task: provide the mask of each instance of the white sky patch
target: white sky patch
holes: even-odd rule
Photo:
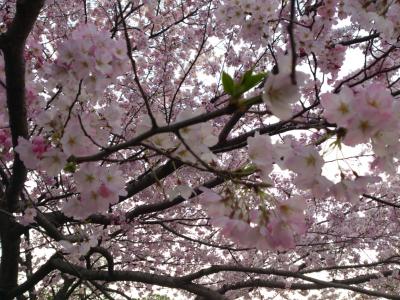
[[[357,48],[348,48],[345,55],[345,59],[342,67],[339,72],[338,79],[339,80],[341,79],[350,73],[360,69],[363,68],[364,62],[365,57],[361,49]]]

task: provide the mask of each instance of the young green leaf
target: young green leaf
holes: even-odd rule
[[[231,76],[228,74],[224,72],[222,74],[222,82],[224,90],[226,93],[232,96],[235,94],[235,83]]]
[[[258,84],[265,78],[266,74],[267,73],[261,73],[252,75],[252,71],[247,71],[244,75],[242,79],[242,83],[241,85],[243,92],[247,91],[254,87]]]

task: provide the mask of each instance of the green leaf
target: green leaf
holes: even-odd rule
[[[231,76],[228,74],[224,72],[222,74],[222,82],[224,90],[226,93],[232,96],[234,96],[236,88],[235,87],[235,83]]]
[[[224,72],[222,74],[222,82],[224,91],[235,99],[239,99],[242,94],[251,89],[261,82],[267,74],[265,73],[253,74],[253,70],[247,70],[243,75],[239,83],[236,83],[230,75]]]
[[[239,176],[247,176],[252,174],[257,171],[258,168],[253,164],[249,164],[235,171],[234,174],[238,175]]]
[[[246,72],[245,73],[242,78],[241,83],[241,87],[243,92],[247,91],[259,84],[265,78],[266,74],[267,73],[264,73],[252,74],[252,70]]]
[[[253,74],[253,70],[251,69],[247,71],[243,74],[243,75],[241,79],[241,85],[245,85],[247,81],[248,82],[250,80]]]
[[[65,166],[63,170],[66,172],[71,173],[75,173],[75,172],[77,168],[77,167],[76,163],[72,162],[68,162]]]

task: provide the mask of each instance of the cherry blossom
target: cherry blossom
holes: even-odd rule
[[[67,161],[67,157],[64,153],[57,149],[50,149],[44,153],[40,162],[39,163],[39,168],[46,171],[46,173],[50,176],[56,176],[63,168],[66,165]]]
[[[115,0],[69,1],[18,0],[2,2],[0,12],[0,232],[1,239],[0,299],[149,299],[164,297],[171,299],[262,299],[278,297],[290,299],[355,299],[362,298],[397,299],[400,292],[398,280],[400,214],[399,210],[400,96],[399,65],[400,1],[332,0],[311,1],[213,0],[119,1]]]
[[[248,148],[249,156],[254,163],[261,169],[264,179],[267,180],[269,173],[273,170],[274,154],[274,150],[272,146],[271,139],[267,136],[262,136],[257,134],[253,137],[249,137],[247,141],[249,149]]]
[[[32,143],[21,137],[19,137],[18,142],[18,146],[15,147],[15,151],[17,152],[27,168],[35,169],[39,163],[39,159],[37,157],[36,153],[34,152]]]
[[[274,115],[281,119],[287,119],[291,117],[292,113],[291,104],[292,104],[300,100],[301,94],[298,85],[301,85],[304,78],[303,73],[299,72],[296,72],[297,81],[295,85],[293,81],[291,70],[290,55],[285,56],[281,56],[278,61],[279,74],[270,74],[267,79],[265,84],[263,96],[263,100]]]
[[[342,201],[346,201],[355,204],[359,201],[360,196],[368,190],[366,188],[368,184],[379,182],[379,178],[368,176],[357,176],[355,180],[343,179],[338,183],[332,186],[331,191],[337,200]]]
[[[352,90],[347,86],[343,86],[339,94],[332,94],[330,93],[322,95],[321,102],[324,108],[324,115],[329,122],[335,123],[341,126],[347,126],[350,119],[353,114],[351,110],[357,108],[353,106],[354,98],[354,94]]]
[[[34,220],[37,214],[37,213],[36,209],[32,207],[28,207],[28,208],[24,210],[23,215],[19,217],[17,217],[18,221],[21,225],[27,226],[30,224],[35,223],[35,220]]]

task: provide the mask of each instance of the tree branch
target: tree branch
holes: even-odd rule
[[[7,106],[13,147],[17,145],[19,136],[27,138],[28,134],[27,114],[25,102],[25,72],[24,49],[26,40],[33,27],[35,22],[44,3],[44,0],[18,0],[16,4],[16,14],[7,31],[0,39],[0,46],[3,52],[4,56],[6,83]],[[20,237],[16,229],[17,225],[14,220],[7,217],[1,216],[0,229],[2,253],[1,257],[0,280],[0,298],[11,289],[17,286],[18,272],[18,262],[20,251]],[[10,212],[14,212],[18,206],[19,197],[23,189],[27,174],[26,168],[20,159],[18,154],[14,152],[14,159],[10,181],[6,189],[5,198],[1,199],[0,208]]]
[[[98,280],[109,282],[122,281],[130,281],[166,287],[173,288],[182,289],[197,295],[205,297],[209,297],[207,299],[223,300],[227,298],[219,293],[210,289],[197,284],[185,282],[179,278],[165,275],[159,275],[136,271],[114,271],[111,275],[108,271],[92,270],[88,270],[77,265],[74,265],[59,258],[55,258],[51,260],[52,266],[62,272],[62,273],[69,274],[78,278],[91,281]]]

